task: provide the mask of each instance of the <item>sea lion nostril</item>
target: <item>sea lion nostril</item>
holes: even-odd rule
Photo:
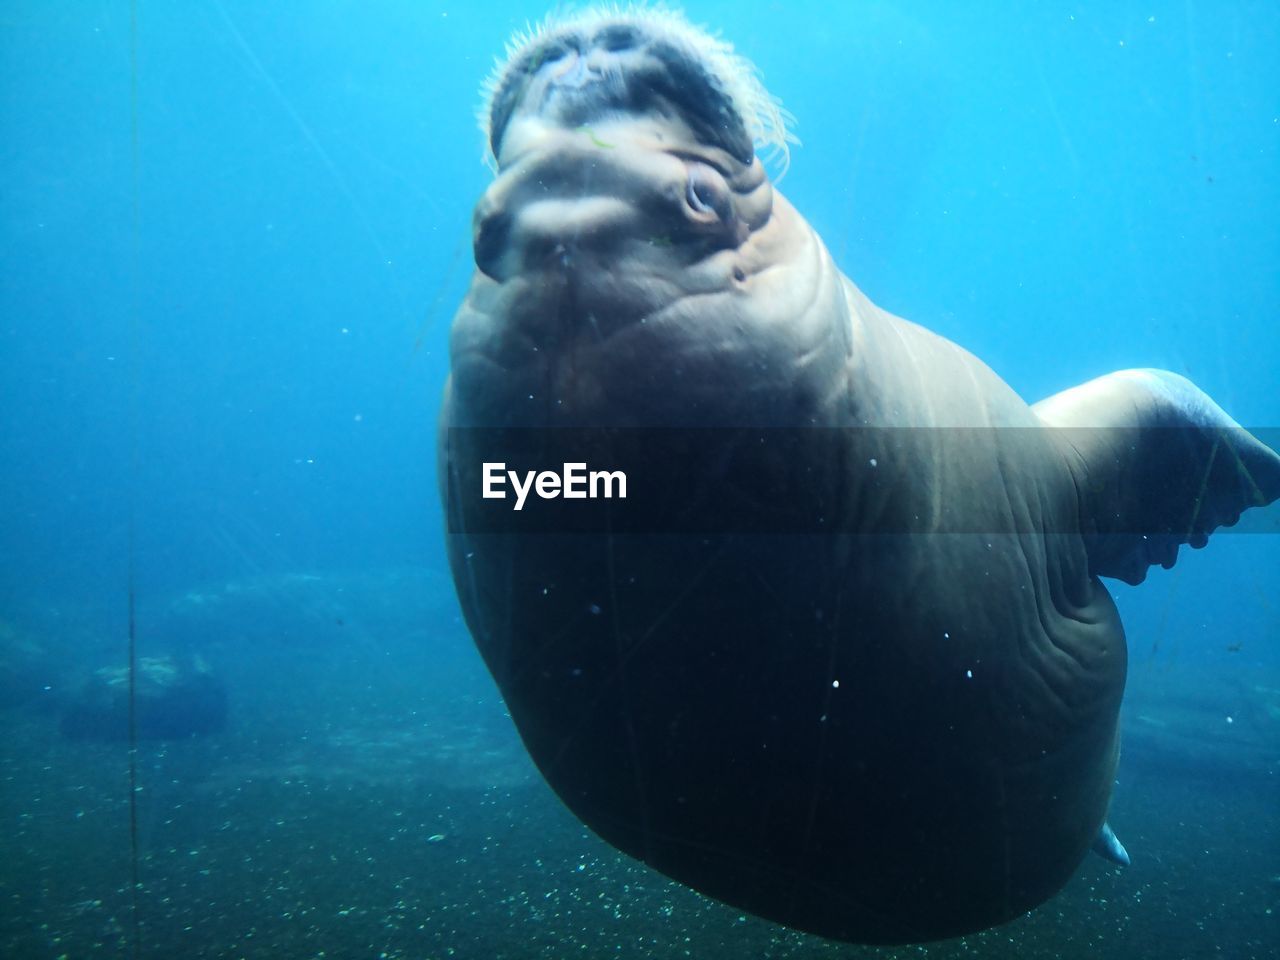
[[[634,26],[627,24],[612,24],[599,31],[595,38],[595,42],[606,50],[612,52],[634,48],[640,44],[640,33]]]
[[[559,60],[554,67],[552,83],[556,86],[563,87],[582,87],[590,80],[591,72],[585,58],[575,52],[571,52]]]

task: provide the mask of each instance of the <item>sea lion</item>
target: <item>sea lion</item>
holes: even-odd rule
[[[949,341],[878,308],[837,269],[819,238],[772,184],[757,150],[786,164],[786,115],[731,48],[666,11],[595,11],[548,23],[516,41],[492,80],[481,118],[497,176],[475,207],[475,279],[454,320],[439,447],[450,561],[467,623],[532,757],[565,804],[611,844],[710,896],[795,928],[853,942],[896,943],[944,938],[1001,923],[1042,903],[1066,882],[1091,846],[1120,863],[1129,857],[1105,820],[1119,753],[1118,714],[1126,673],[1125,636],[1102,576],[1140,582],[1151,563],[1173,564],[1179,544],[1203,545],[1213,530],[1280,496],[1280,459],[1182,377],[1152,369],[1116,372],[1030,407],[981,361]],[[483,461],[542,457],[547,468],[615,448],[599,438],[655,428],[656,442],[633,456],[632,489],[667,485],[695,507],[674,525],[647,527],[614,501],[593,531],[493,527],[481,491]],[[661,445],[691,429],[686,458],[663,455]]]

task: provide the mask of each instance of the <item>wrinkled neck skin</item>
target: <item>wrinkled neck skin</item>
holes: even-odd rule
[[[475,208],[474,227],[477,273],[452,329],[452,424],[459,426],[663,426],[806,425],[827,422],[833,385],[847,383],[847,375],[831,368],[847,364],[850,325],[841,278],[812,230],[770,183],[758,158],[744,164],[723,148],[698,143],[679,117],[623,114],[568,128],[540,114],[516,114],[500,140],[498,175]]]

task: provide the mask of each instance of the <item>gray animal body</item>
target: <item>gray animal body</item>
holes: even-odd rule
[[[876,307],[837,269],[817,235],[771,183],[751,144],[772,130],[757,88],[737,85],[726,49],[666,14],[591,14],[545,30],[518,50],[497,79],[486,119],[498,175],[476,207],[474,283],[454,322],[440,445],[454,577],[468,624],[536,764],[565,803],[608,842],[711,896],[796,928],[859,943],[915,942],[956,935],[1010,920],[1054,895],[1092,847],[1122,863],[1128,857],[1106,821],[1119,756],[1118,715],[1126,673],[1126,636],[1101,576],[1140,582],[1151,564],[1172,565],[1181,544],[1203,546],[1211,531],[1280,496],[1280,460],[1186,380],[1158,370],[1120,371],[1029,407],[981,361],[951,342]],[[471,429],[581,428],[724,428],[725,444],[740,444],[741,429],[821,429],[841,438],[815,463],[788,464],[791,495],[831,504],[833,530],[738,534],[722,523],[713,534],[476,532],[478,448]],[[743,468],[778,469],[766,455],[716,450],[712,429],[706,457],[680,476],[713,512],[784,510],[787,505],[738,496]]]

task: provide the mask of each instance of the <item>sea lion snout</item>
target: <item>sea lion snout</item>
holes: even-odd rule
[[[496,81],[486,120],[489,143],[501,163],[507,134],[514,120],[522,116],[536,116],[569,130],[625,116],[679,117],[697,141],[723,149],[743,163],[751,163],[754,141],[739,107],[697,51],[662,30],[659,24],[640,24],[624,16],[591,26],[554,31],[527,46]]]
[[[579,88],[604,79],[619,72],[626,64],[625,55],[643,45],[646,37],[641,29],[630,23],[612,23],[603,27],[590,37],[571,34],[553,41],[546,47],[546,61],[543,66],[553,86],[564,88]]]

